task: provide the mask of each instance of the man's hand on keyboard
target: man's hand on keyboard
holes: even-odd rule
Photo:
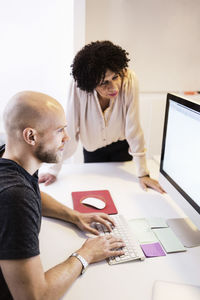
[[[115,226],[114,220],[108,215],[104,213],[78,213],[77,211],[76,216],[76,221],[74,222],[82,231],[86,231],[91,233],[95,235],[99,235],[99,231],[98,230],[91,226],[93,222],[103,224],[107,229],[110,233],[112,230],[112,226]]]
[[[142,250],[137,239],[134,238],[132,231],[130,231],[129,226],[125,218],[121,215],[114,215],[113,218],[115,222],[115,226],[112,231],[112,235],[122,240],[125,244],[123,249],[124,253],[124,255],[115,256],[115,255],[111,256],[108,260],[109,265],[110,264],[116,264],[120,263],[134,260],[139,259],[143,260],[145,258]],[[106,227],[99,223],[96,223],[95,226],[100,233],[101,236],[105,236],[110,235]]]
[[[88,263],[92,263],[100,261],[113,256],[119,256],[124,254],[124,252],[121,248],[125,246],[125,245],[120,238],[115,237],[110,234],[107,234],[109,235],[93,238],[89,238],[77,252],[82,256],[85,258]],[[116,249],[120,249],[121,250],[116,250]]]

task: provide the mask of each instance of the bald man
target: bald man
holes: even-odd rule
[[[99,222],[110,228],[109,223],[113,223],[112,219],[106,214],[81,214],[61,204],[46,194],[39,191],[37,172],[42,162],[51,163],[56,163],[61,160],[63,148],[69,137],[66,132],[66,123],[65,114],[60,104],[54,99],[44,94],[27,91],[16,94],[9,102],[4,113],[4,121],[6,132],[6,146],[1,148],[0,159],[0,300],[7,300],[11,299],[20,300],[53,300],[60,299],[69,287],[85,268],[87,264],[99,261],[111,256],[124,254],[122,250],[116,250],[124,245],[122,241],[110,235],[106,237],[98,237],[86,240],[82,247],[65,261],[44,273],[39,254],[39,243],[38,238],[41,222],[41,215],[55,218],[74,223],[82,230],[97,234],[99,233],[90,226],[92,222]]]

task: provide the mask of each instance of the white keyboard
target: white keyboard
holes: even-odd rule
[[[132,232],[131,231],[127,222],[123,216],[121,215],[115,215],[111,217],[114,219],[116,225],[113,229],[111,233],[112,234],[117,237],[121,238],[126,245],[123,249],[124,251],[124,255],[114,257],[110,257],[107,262],[111,265],[141,259],[139,260],[144,260],[145,258],[144,254],[139,244],[138,240],[135,239]],[[94,226],[100,233],[100,235],[103,235],[110,234],[106,227],[99,223],[95,223]]]

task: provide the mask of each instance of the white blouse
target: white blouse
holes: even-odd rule
[[[72,80],[69,91],[66,113],[67,123],[67,130],[70,140],[66,142],[63,154],[63,161],[73,155],[77,148],[78,142],[80,140],[84,148],[88,151],[93,151],[117,141],[127,139],[129,146],[129,153],[133,156],[137,171],[138,176],[142,176],[148,174],[146,163],[143,132],[140,126],[139,117],[138,88],[137,80],[135,74],[128,69],[124,78],[123,78],[121,90],[115,99],[111,99],[109,106],[103,113],[97,96],[97,92],[88,93],[79,89],[74,81]],[[61,162],[50,167],[49,172],[52,174],[57,175],[63,163]]]

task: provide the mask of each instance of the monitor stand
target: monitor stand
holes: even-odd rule
[[[169,226],[174,232],[180,240],[184,246],[189,248],[191,247],[200,246],[200,232],[194,223],[193,224],[189,218],[177,218],[175,219],[169,219],[168,218],[167,223]]]

